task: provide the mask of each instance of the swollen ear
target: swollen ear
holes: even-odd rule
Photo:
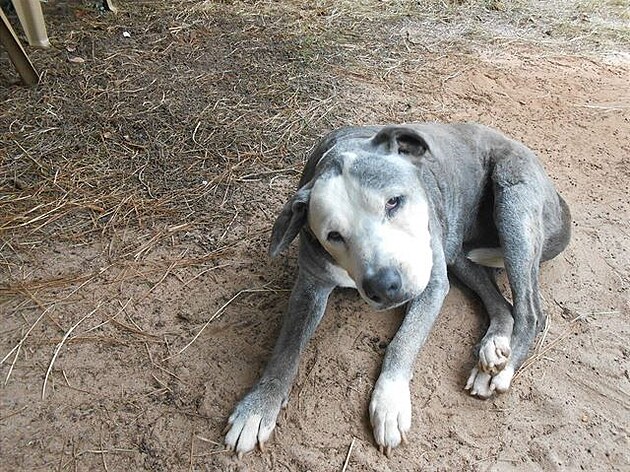
[[[413,161],[419,160],[429,149],[428,145],[422,136],[413,129],[405,127],[388,126],[382,129],[372,140],[372,144],[390,153],[396,153],[407,157]]]
[[[306,222],[308,205],[310,200],[311,186],[308,185],[301,188],[283,207],[273,226],[269,253],[273,258],[286,249],[300,231],[303,226]]]

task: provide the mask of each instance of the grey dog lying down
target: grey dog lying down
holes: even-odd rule
[[[296,192],[283,207],[273,227],[270,252],[275,257],[300,233],[299,270],[278,340],[262,376],[229,417],[225,444],[240,456],[269,440],[281,407],[286,405],[302,352],[323,315],[329,295],[335,287],[354,287],[371,307],[381,311],[406,304],[406,314],[400,328],[386,350],[381,371],[370,399],[369,414],[377,446],[388,454],[405,439],[411,425],[410,383],[415,358],[427,337],[449,289],[447,270],[477,294],[486,308],[490,320],[488,330],[479,343],[478,360],[465,385],[470,394],[484,399],[509,388],[514,373],[524,362],[536,334],[544,322],[538,286],[539,264],[558,255],[570,240],[570,214],[567,205],[554,188],[534,153],[522,144],[482,125],[425,123],[396,126],[347,127],[330,133],[313,149]],[[514,304],[508,302],[497,287],[494,270],[487,267],[505,267]]]

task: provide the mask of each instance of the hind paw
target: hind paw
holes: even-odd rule
[[[491,375],[495,375],[505,368],[511,353],[510,342],[510,338],[503,336],[491,335],[493,336],[487,336],[482,340],[479,352],[479,368],[484,372]]]
[[[484,399],[490,398],[495,393],[502,393],[508,390],[515,372],[511,366],[507,366],[497,373],[493,375],[483,371],[476,367],[473,368],[467,382],[465,389],[469,391],[471,395]]]

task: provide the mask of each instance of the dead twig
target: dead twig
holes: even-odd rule
[[[20,350],[26,339],[35,327],[40,321],[54,306],[53,304],[45,309],[35,321],[29,328],[22,338],[14,348],[0,361],[1,366],[9,357],[15,351],[15,355],[8,373],[5,379],[4,385],[8,383],[10,376],[13,370],[19,354]]]
[[[193,338],[184,347],[174,354],[173,354],[162,359],[164,361],[182,354],[185,350],[189,348],[198,338],[211,322],[218,318],[231,303],[242,295],[248,293],[270,292],[276,290],[264,288],[260,288],[258,289],[243,289],[238,292],[218,309],[206,322]]]
[[[341,472],[346,472],[354,445],[356,439],[357,438],[353,437],[346,456]]]
[[[542,336],[533,355],[528,358],[522,366],[516,373],[512,379],[515,380],[522,375],[523,372],[531,367],[540,360],[543,359],[546,354],[559,343],[568,337],[572,330],[575,323],[583,320],[591,316],[619,314],[617,311],[604,311],[602,312],[592,312],[579,314],[569,321],[569,327],[562,333],[545,345],[544,345],[549,329],[549,318],[547,318],[545,328]]]
[[[20,409],[5,416],[1,417],[0,418],[0,422],[1,422],[9,418],[19,414],[26,410],[28,407],[29,406],[25,406]]]
[[[86,319],[96,312],[100,308],[100,304],[93,310],[87,314],[74,324],[66,333],[58,344],[55,349],[47,370],[45,376],[42,388],[42,394],[41,396],[42,400],[45,399],[46,388],[48,379],[52,370],[54,363],[60,352],[65,342],[73,331]]]

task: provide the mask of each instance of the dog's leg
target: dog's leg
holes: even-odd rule
[[[381,372],[373,391],[369,411],[375,439],[381,451],[385,451],[387,455],[402,442],[406,442],[406,435],[411,425],[411,404],[409,384],[413,374],[413,366],[416,356],[423,345],[440,310],[449,287],[444,260],[440,249],[438,258],[434,247],[434,262],[430,282],[421,295],[409,303],[405,317],[398,331],[388,347],[384,358]]]
[[[254,449],[257,443],[261,449],[275,427],[280,408],[287,403],[290,389],[298,369],[300,355],[316,328],[324,313],[328,297],[334,286],[324,284],[301,269],[290,297],[288,311],[283,321],[282,327],[271,357],[259,381],[238,404],[228,420],[225,442],[228,448],[234,450],[239,456]]]
[[[514,326],[510,345],[512,352],[505,368],[489,379],[489,374],[474,368],[469,380],[471,391],[483,392],[488,382],[499,392],[507,390],[516,371],[522,364],[527,356],[538,330],[544,325],[545,318],[541,305],[538,280],[540,264],[546,237],[544,216],[545,206],[557,204],[557,197],[554,191],[549,190],[548,182],[537,176],[535,168],[518,168],[514,171],[506,166],[501,169],[501,173],[495,186],[495,219],[504,256],[505,268],[512,293]]]
[[[490,273],[488,268],[480,266],[467,259],[464,255],[460,255],[450,267],[455,276],[478,295],[483,303],[489,316],[490,321],[488,329],[479,345],[478,362],[465,387],[473,395],[483,398],[489,398],[497,388],[501,392],[504,386],[501,382],[502,378],[499,374],[506,366],[511,352],[510,344],[513,328],[512,308],[509,302],[504,298],[496,284],[493,274]]]

